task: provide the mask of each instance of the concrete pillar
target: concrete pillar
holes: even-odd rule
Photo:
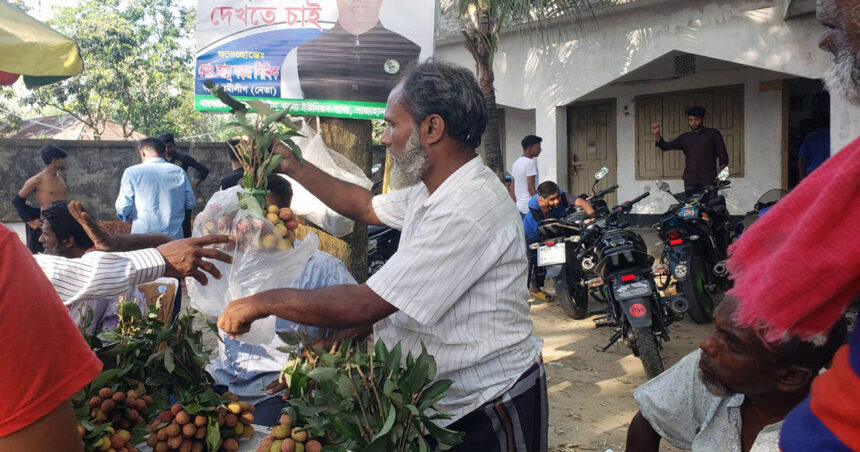
[[[855,139],[860,137],[860,107],[849,103],[848,101],[841,97],[831,95],[830,114],[831,155],[835,154],[844,147]]]
[[[542,145],[542,152],[538,159],[538,167],[540,175],[540,182],[550,180],[554,181],[563,189],[568,190],[567,153],[567,127],[566,108],[554,106],[539,107],[535,108],[535,134],[543,138]]]

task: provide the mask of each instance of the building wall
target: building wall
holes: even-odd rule
[[[670,52],[679,51],[799,77],[821,78],[833,57],[816,46],[825,29],[812,16],[785,21],[782,2],[757,0],[739,1],[683,2],[676,0],[638,0],[619,6],[596,11],[593,19],[587,16],[578,24],[568,24],[560,28],[563,36],[555,39],[557,33],[549,32],[552,41],[531,38],[522,32],[512,31],[504,35],[494,61],[495,85],[498,104],[535,111],[535,132],[544,138],[544,152],[539,160],[541,174],[567,184],[566,105]],[[835,151],[860,134],[860,111],[839,99],[832,99],[833,133],[832,147]],[[436,56],[472,68],[474,64],[459,38],[436,41]],[[747,116],[747,129],[764,129],[759,124],[750,122]]]
[[[0,161],[6,162],[0,168],[0,180],[4,181],[0,189],[0,222],[15,222],[20,221],[10,201],[27,179],[43,169],[44,165],[39,156],[39,151],[48,144],[54,144],[64,149],[68,153],[67,166],[64,176],[68,186],[70,199],[81,201],[92,215],[99,220],[111,220],[116,218],[114,207],[124,169],[141,162],[135,147],[136,142],[122,141],[67,141],[45,140],[20,140],[0,139]],[[198,196],[198,212],[218,188],[219,180],[231,170],[224,143],[178,143],[180,152],[188,153],[210,169],[209,176],[196,191]]]
[[[504,107],[505,123],[505,136],[501,138],[505,141],[505,161],[506,171],[510,173],[513,162],[522,155],[522,150],[521,141],[527,135],[531,135],[535,134],[535,114],[534,110],[524,110],[511,107]]]

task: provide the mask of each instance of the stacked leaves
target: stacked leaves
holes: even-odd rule
[[[241,129],[243,135],[236,146],[230,146],[243,168],[244,172],[242,187],[246,189],[266,190],[267,186],[267,175],[276,169],[283,157],[271,151],[275,139],[280,140],[292,150],[301,162],[301,151],[291,138],[300,135],[295,124],[288,117],[289,110],[276,111],[262,101],[254,99],[248,100],[247,104],[232,97],[221,87],[207,80],[204,85],[215,96],[231,109],[231,113],[236,120],[225,125]],[[257,116],[249,119],[251,108]]]
[[[380,339],[369,354],[361,352],[350,340],[328,352],[319,349],[289,363],[282,373],[282,380],[288,384],[290,397],[287,412],[295,419],[301,420],[311,436],[325,439],[326,451],[430,451],[430,446],[424,438],[428,435],[433,438],[443,450],[460,443],[462,434],[438,426],[435,422],[451,418],[448,414],[438,410],[435,405],[451,385],[451,380],[435,380],[437,369],[435,359],[424,350],[416,358],[409,352],[403,361],[402,349],[399,343],[390,351]]]

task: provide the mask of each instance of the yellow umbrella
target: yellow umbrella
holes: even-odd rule
[[[83,64],[77,44],[72,40],[29,16],[16,7],[0,0],[0,72],[8,73],[5,78],[0,73],[0,80],[10,80],[9,74],[13,75],[22,74],[26,85],[30,89],[64,79],[82,72]]]

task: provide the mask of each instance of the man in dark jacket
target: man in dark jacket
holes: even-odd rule
[[[192,179],[189,174],[192,188],[196,189],[209,174],[209,169],[190,156],[176,151],[175,139],[172,133],[165,133],[158,137],[166,144],[166,153],[164,157],[167,162],[177,165],[187,173],[190,166],[196,170],[196,177]],[[191,210],[186,210],[184,220],[182,225],[183,231],[183,237],[187,238],[191,236]]]
[[[715,183],[718,171],[729,164],[729,160],[724,141],[721,134],[717,129],[705,127],[703,121],[706,110],[701,106],[692,106],[686,110],[691,131],[683,134],[671,141],[666,142],[661,135],[661,125],[656,123],[651,125],[651,130],[655,137],[657,147],[663,151],[674,150],[681,150],[685,154],[686,162],[683,177],[686,191],[702,189]],[[717,160],[719,164],[719,170],[717,166]]]

